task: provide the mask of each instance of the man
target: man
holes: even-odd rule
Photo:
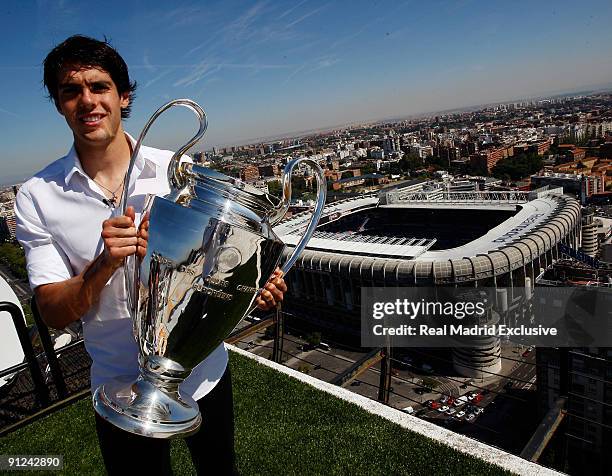
[[[128,255],[145,255],[148,235],[148,218],[134,211],[142,209],[147,193],[163,195],[169,192],[166,174],[171,152],[142,146],[129,185],[127,212],[122,216],[118,208],[123,190],[123,182],[135,142],[123,129],[122,120],[129,116],[136,85],[130,81],[127,66],[122,58],[108,43],[81,36],[72,36],[54,48],[44,60],[44,84],[58,111],[64,117],[74,137],[74,144],[68,155],[52,163],[22,186],[16,199],[17,235],[26,253],[29,278],[43,319],[50,327],[61,328],[82,318],[86,349],[92,358],[91,379],[92,391],[106,381],[122,375],[137,375],[137,346],[132,335],[132,326],[126,302],[122,264]],[[230,474],[234,472],[232,393],[227,351],[222,343],[205,361],[197,366],[181,386],[181,390],[197,400],[204,417],[200,432],[186,440],[199,474],[212,465],[216,474]],[[96,415],[96,428],[106,468],[112,474],[132,470],[171,474],[168,441],[145,438],[119,430]],[[278,270],[267,284],[257,303],[259,308],[266,310],[282,300],[286,287]]]

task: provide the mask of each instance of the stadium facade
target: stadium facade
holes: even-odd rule
[[[319,226],[308,246],[287,277],[291,291],[285,303],[286,308],[320,327],[340,333],[359,335],[361,288],[365,286],[395,287],[400,286],[441,286],[498,287],[504,315],[519,324],[530,309],[525,295],[549,265],[559,258],[559,243],[578,249],[581,238],[581,209],[577,200],[564,194],[562,189],[542,189],[530,192],[435,192],[436,183],[423,182],[404,188],[395,188],[334,203],[327,206]],[[462,375],[479,377],[499,370],[501,365],[499,339],[489,337],[472,348],[454,349],[454,368]],[[282,222],[274,230],[289,246],[297,243],[309,219],[309,213],[301,213]]]

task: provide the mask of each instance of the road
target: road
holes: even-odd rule
[[[11,271],[4,263],[0,262],[0,276],[6,280],[9,285],[13,290],[21,302],[28,302],[32,295],[29,285],[26,281],[15,278]]]

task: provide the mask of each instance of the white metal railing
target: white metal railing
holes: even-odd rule
[[[514,204],[525,203],[530,200],[530,192],[520,191],[480,191],[450,192],[436,191],[434,192],[389,192],[387,195],[387,203],[423,202],[440,203],[467,203],[476,204],[489,203],[493,202]]]

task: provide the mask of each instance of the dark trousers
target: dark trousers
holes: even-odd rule
[[[208,474],[223,475],[238,475],[235,466],[233,404],[231,377],[229,366],[214,389],[197,402],[203,418],[200,430],[195,434],[185,439],[198,475]],[[109,475],[132,474],[155,474],[172,475],[170,460],[170,440],[150,438],[125,432],[100,417],[96,414],[96,429],[105,466]]]

